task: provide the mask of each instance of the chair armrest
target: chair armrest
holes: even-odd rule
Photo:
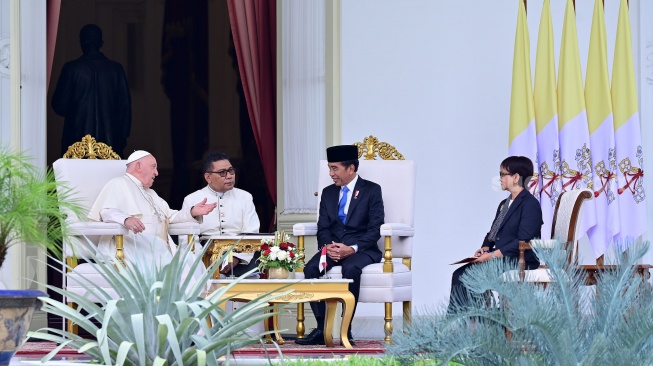
[[[69,225],[69,233],[74,236],[81,235],[127,235],[129,232],[127,228],[123,225],[116,223],[112,223],[89,221],[85,221],[83,222],[76,222]]]
[[[317,233],[317,223],[313,222],[314,223],[297,223],[293,225],[293,236],[315,236]]]
[[[406,224],[400,223],[386,223],[380,226],[380,236],[392,236],[409,237],[413,237],[415,232],[414,228]]]
[[[519,280],[523,282],[525,278],[525,251],[528,250],[532,250],[531,244],[530,240],[529,242],[523,241],[519,241],[519,257],[518,261],[519,273]]]
[[[528,242],[524,241],[519,241],[519,257],[518,261],[519,271],[519,277],[522,282],[525,278],[525,251],[529,250],[533,250],[533,246],[539,249],[551,249],[560,243],[554,239],[542,240],[544,239],[534,239]]]
[[[174,223],[169,225],[169,235],[173,236],[178,235],[200,235],[200,224],[195,222],[183,222],[181,223]]]

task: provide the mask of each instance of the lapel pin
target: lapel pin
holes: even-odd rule
[[[354,194],[354,199],[357,199],[357,197],[359,193],[359,192],[357,189]]]

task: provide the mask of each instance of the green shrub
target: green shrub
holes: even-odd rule
[[[498,301],[478,300],[469,307],[447,315],[444,306],[425,309],[415,316],[409,332],[393,335],[394,344],[388,347],[388,353],[404,364],[412,364],[424,360],[453,361],[469,365],[653,365],[653,298],[650,285],[634,273],[634,267],[648,250],[647,244],[633,245],[623,254],[615,253],[618,268],[604,271],[598,278],[596,286],[585,286],[586,275],[575,265],[566,266],[567,253],[562,249],[547,251],[537,251],[539,258],[548,264],[554,282],[543,288],[534,284],[505,280],[504,272],[517,269],[515,263],[498,260],[489,261],[472,267],[461,279],[473,293],[483,294],[491,290],[498,294]],[[506,275],[516,280],[516,271]],[[510,331],[510,339],[506,338],[506,330]]]
[[[97,339],[86,339],[60,329],[46,328],[27,334],[32,338],[57,342],[59,347],[68,346],[78,350],[107,365],[218,365],[217,359],[245,346],[262,341],[261,334],[252,334],[247,328],[277,313],[277,307],[268,307],[268,300],[285,295],[288,291],[272,296],[268,292],[228,314],[218,307],[228,299],[220,299],[230,286],[222,288],[205,298],[201,297],[204,287],[223,260],[216,261],[193,286],[190,276],[185,276],[184,263],[192,262],[191,274],[201,263],[201,258],[207,248],[193,260],[190,251],[186,248],[176,252],[169,264],[162,265],[150,264],[132,265],[128,260],[125,266],[113,265],[111,260],[98,253],[87,256],[82,253],[82,259],[95,262],[102,268],[104,278],[118,294],[118,298],[112,297],[85,277],[83,285],[88,292],[102,299],[102,305],[95,304],[87,298],[52,286],[47,287],[79,305],[76,310],[62,303],[49,298],[40,298],[44,303],[43,310],[73,321]],[[47,362],[56,353],[57,349],[42,359]],[[56,269],[68,268],[63,262],[58,261],[61,267]],[[206,321],[210,318],[212,323],[211,328]],[[93,319],[101,325],[96,325]]]

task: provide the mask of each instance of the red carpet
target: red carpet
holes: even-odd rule
[[[53,342],[42,341],[44,342],[26,342],[16,353],[16,355],[28,356],[29,355],[45,355],[52,351],[58,345]],[[58,355],[81,355],[77,351],[73,349],[68,347],[63,347],[58,353]]]
[[[356,340],[356,344],[352,349],[348,349],[341,345],[339,340],[335,339],[333,348],[328,348],[324,345],[316,346],[302,346],[298,345],[292,340],[286,340],[285,344],[278,346],[284,355],[320,354],[383,354],[385,351],[385,343],[381,340]],[[276,345],[268,344],[264,346],[257,344],[233,352],[236,355],[265,355],[265,348],[270,353],[277,353]]]
[[[384,353],[385,343],[381,340],[357,340],[356,345],[351,349],[347,349],[343,346],[341,346],[339,340],[334,340],[335,347],[329,348],[322,346],[301,346],[297,345],[291,340],[287,340],[283,345],[279,346],[284,355],[321,354],[353,354],[357,353],[366,354],[380,354]],[[37,355],[41,356],[47,354],[57,346],[54,342],[26,342],[18,351],[16,355],[24,356]],[[267,344],[264,346],[258,344],[234,351],[234,355],[245,356],[263,356],[268,352],[274,354],[277,352],[275,345],[271,344]],[[58,356],[67,355],[79,355],[75,349],[65,347],[58,352]]]

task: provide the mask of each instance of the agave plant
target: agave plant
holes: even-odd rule
[[[495,260],[474,266],[462,280],[476,295],[491,290],[498,294],[498,301],[480,297],[475,303],[452,314],[446,314],[444,306],[425,309],[415,319],[409,332],[393,337],[394,343],[387,350],[405,363],[439,360],[445,365],[452,361],[469,365],[652,365],[653,361],[653,297],[650,285],[634,272],[634,266],[648,249],[648,244],[633,245],[624,253],[615,253],[617,268],[603,272],[598,276],[596,286],[585,286],[586,275],[574,265],[567,266],[567,254],[562,248],[549,251],[538,250],[537,254],[549,267],[554,281],[545,288],[529,283],[505,281],[504,272],[516,269],[515,263]]]
[[[50,169],[43,171],[34,166],[24,154],[0,148],[0,267],[4,262],[8,248],[15,244],[23,242],[44,247],[52,252],[56,256],[61,256],[61,238],[68,234],[64,214],[61,208],[71,214],[79,215],[82,211],[80,205],[71,199],[71,190],[61,188],[57,194],[57,184],[54,179],[54,173]]]
[[[72,320],[81,328],[94,335],[97,339],[86,339],[61,329],[45,328],[27,334],[32,338],[57,342],[60,346],[42,359],[45,363],[64,346],[69,346],[106,365],[217,365],[217,359],[230,354],[234,350],[259,342],[264,334],[254,334],[247,328],[274,315],[277,307],[268,306],[268,301],[288,293],[282,291],[276,295],[267,293],[228,314],[219,307],[229,299],[221,299],[228,287],[216,291],[204,297],[207,283],[223,260],[216,261],[200,278],[192,278],[185,273],[195,273],[207,246],[200,255],[194,256],[188,248],[178,250],[169,263],[161,265],[153,264],[134,264],[127,262],[125,266],[115,265],[100,253],[81,251],[81,259],[95,261],[103,270],[102,276],[118,295],[114,296],[95,285],[92,279],[81,277],[81,285],[104,305],[99,305],[85,297],[53,286],[48,287],[79,305],[74,309],[61,302],[48,298],[42,298],[44,311]],[[58,261],[64,270],[73,269]]]

